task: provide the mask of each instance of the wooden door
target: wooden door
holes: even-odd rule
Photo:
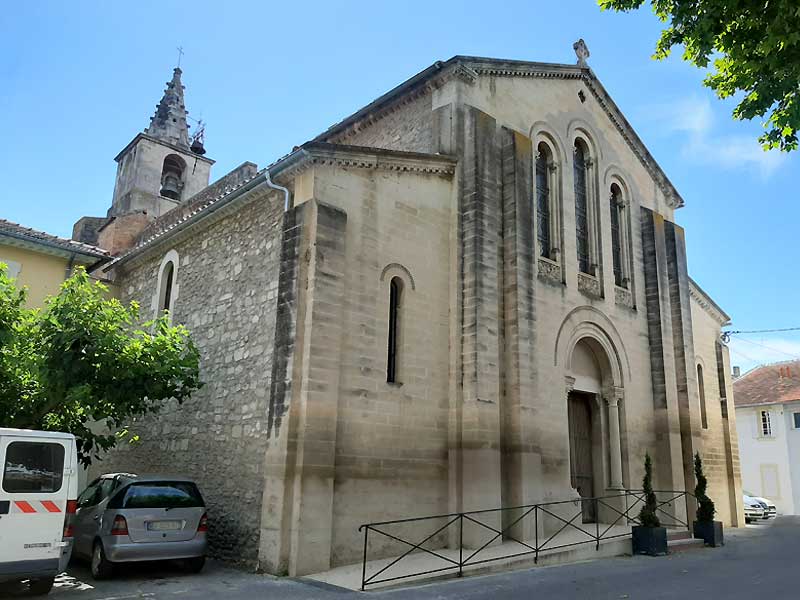
[[[581,497],[590,498],[594,496],[593,475],[592,422],[591,399],[589,395],[573,392],[568,396],[568,410],[570,453],[570,471],[572,487],[576,489]],[[594,522],[596,518],[594,502],[582,502],[583,523]]]

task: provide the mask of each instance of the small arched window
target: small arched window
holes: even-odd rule
[[[618,185],[615,183],[611,185],[609,202],[610,208],[612,252],[614,279],[616,285],[620,287],[627,287],[627,283],[625,273],[624,254],[622,229],[624,221],[624,214],[623,216],[624,205],[621,191]]]
[[[398,277],[393,277],[390,282],[389,301],[388,332],[387,382],[392,383],[398,383],[398,371],[400,340],[401,305],[403,289],[403,281]]]
[[[172,314],[178,295],[178,285],[179,255],[173,248],[167,252],[163,258],[159,267],[157,284],[152,306],[157,316],[161,314],[165,311]]]
[[[161,186],[160,195],[175,200],[180,200],[183,188],[183,177],[186,167],[186,163],[180,156],[172,154],[167,156],[164,160],[161,178]]]
[[[552,192],[550,183],[549,168],[552,161],[552,156],[546,144],[540,143],[537,149],[535,168],[536,174],[537,220],[537,233],[540,257],[551,258],[552,252],[551,229],[551,210],[552,204],[551,200]]]
[[[700,403],[701,424],[703,429],[708,429],[707,415],[707,411],[704,387],[703,370],[702,366],[698,364],[697,368],[698,388]]]
[[[160,311],[169,311],[171,307],[174,278],[174,263],[170,261],[165,265],[162,277],[162,292],[160,295]]]
[[[592,263],[591,240],[591,231],[587,183],[588,153],[584,144],[579,140],[575,142],[573,167],[574,177],[576,236],[578,267],[580,272],[587,274],[594,275],[594,271]]]

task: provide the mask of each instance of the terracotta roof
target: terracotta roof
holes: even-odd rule
[[[800,401],[800,360],[792,360],[758,367],[748,372],[733,382],[735,406],[743,406],[783,403],[795,401]]]
[[[14,222],[9,221],[4,219],[0,219],[0,237],[6,236],[22,241],[42,245],[51,248],[64,251],[68,253],[76,253],[92,257],[99,259],[109,257],[108,252],[98,247],[73,240],[59,237],[45,232],[26,227]]]

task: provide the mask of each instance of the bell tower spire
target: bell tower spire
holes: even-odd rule
[[[208,186],[213,160],[205,156],[203,143],[204,125],[199,123],[194,135],[190,139],[184,96],[184,87],[181,80],[182,71],[179,65],[174,70],[148,127],[134,137],[116,157],[117,172],[113,198],[106,218],[84,217],[73,228],[73,238],[98,245],[116,255],[135,244],[138,237],[152,221],[188,200]]]
[[[202,142],[203,128],[201,123],[193,140],[190,135],[184,98],[184,86],[181,81],[182,69],[175,66],[172,78],[167,85],[147,128],[130,142],[115,159],[119,165],[112,205],[108,213],[108,217],[117,217],[132,213],[145,214],[150,218],[158,217],[194,195],[208,185],[211,167],[214,161],[206,157]]]
[[[167,84],[163,97],[157,106],[155,114],[151,119],[149,127],[145,130],[146,134],[160,140],[181,148],[189,149],[189,137],[187,119],[188,112],[185,107],[184,98],[184,87],[181,81],[182,70],[177,66],[173,72],[173,77]]]

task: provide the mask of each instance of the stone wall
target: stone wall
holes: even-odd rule
[[[113,201],[108,216],[124,214],[133,211],[147,211],[153,218],[165,214],[179,203],[160,195],[162,174],[165,157],[176,154],[187,164],[183,174],[181,200],[185,200],[204,190],[209,183],[212,160],[174,147],[141,133],[136,139],[136,143],[128,149],[119,159]]]
[[[702,382],[698,379],[698,387],[702,383],[706,418],[704,427],[700,423],[702,443],[699,449],[708,481],[708,495],[714,501],[717,512],[716,518],[728,526],[742,526],[744,522],[741,512],[741,470],[739,459],[735,410],[725,410],[733,405],[732,398],[727,389],[730,376],[724,361],[724,353],[720,353],[723,362],[724,386],[721,390],[717,373],[718,347],[722,324],[728,320],[716,310],[696,287],[692,286],[691,316],[694,335],[695,373],[699,364],[702,374]],[[722,403],[724,397],[728,403],[727,407]]]
[[[401,105],[385,116],[370,123],[355,132],[350,130],[326,140],[335,143],[395,150],[423,152],[433,152],[433,134],[431,104],[431,95],[427,93],[422,93],[415,98]]]
[[[91,245],[97,245],[99,232],[100,228],[108,221],[108,217],[98,217],[84,216],[74,224],[72,234],[72,239]]]
[[[122,444],[93,466],[93,474],[118,471],[142,473],[174,473],[195,478],[208,504],[211,552],[216,557],[256,564],[263,488],[263,459],[267,444],[268,400],[271,381],[283,215],[283,199],[274,194],[268,197],[261,192],[252,192],[253,198],[209,225],[191,230],[187,238],[149,252],[116,276],[124,303],[135,299],[141,304],[143,320],[154,317],[158,272],[163,256],[171,249],[178,254],[173,320],[187,325],[201,354],[201,378],[207,384],[182,406],[168,401],[157,415],[149,416],[130,424],[130,429],[141,437],[139,444]]]
[[[240,186],[257,174],[257,164],[250,162],[245,162],[240,165],[202,190],[181,203],[174,208],[151,223],[139,236],[137,242],[142,243],[152,236],[163,232],[219,196],[229,192],[236,187]]]

